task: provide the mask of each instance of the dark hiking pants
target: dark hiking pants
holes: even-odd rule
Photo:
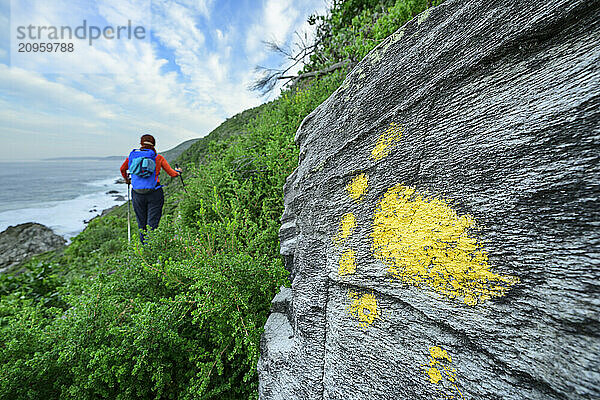
[[[164,202],[164,196],[163,189],[160,188],[150,193],[140,194],[132,190],[132,201],[136,216],[138,226],[140,230],[140,239],[143,244],[144,242],[144,232],[148,225],[152,230],[158,227],[162,213],[162,210]]]

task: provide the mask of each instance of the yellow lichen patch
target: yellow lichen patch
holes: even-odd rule
[[[356,259],[354,250],[350,249],[346,249],[342,254],[339,263],[338,273],[341,276],[352,274],[354,274],[356,270]]]
[[[369,61],[373,64],[378,63],[383,57],[388,50],[390,46],[399,41],[404,35],[405,28],[402,28],[400,31],[393,34],[387,39],[380,43],[373,51],[369,53],[367,57]]]
[[[366,58],[372,65],[380,62],[383,57],[384,53],[381,48],[380,49],[381,43],[380,45],[373,49],[366,57]]]
[[[401,126],[392,122],[387,129],[381,134],[376,145],[375,146],[372,151],[371,156],[375,161],[377,161],[385,157],[390,153],[392,145],[399,141],[403,132]]]
[[[358,68],[355,74],[358,75],[357,79],[360,80],[364,79],[366,76],[366,75],[363,68],[361,67],[359,68]]]
[[[428,364],[422,365],[423,372],[429,379],[430,382],[436,385],[442,383],[438,389],[445,398],[450,399],[457,399],[456,393],[460,396],[461,399],[465,399],[456,384],[457,376],[457,371],[449,365],[453,361],[445,349],[444,350],[437,346],[429,347],[430,356]]]
[[[373,65],[380,62],[385,54],[388,50],[390,46],[400,40],[404,34],[404,28],[400,32],[392,34],[390,37],[380,43],[364,58],[368,61]]]
[[[348,193],[351,198],[356,201],[360,201],[366,192],[368,187],[368,176],[362,172],[361,174],[355,177],[346,187]]]
[[[436,368],[432,367],[430,367],[427,371],[428,376],[429,374],[430,382],[436,384],[443,379],[442,378],[440,371]]]
[[[440,347],[435,346],[429,348],[430,354],[433,359],[441,360],[445,359],[450,362],[452,362],[451,358],[448,354],[446,350],[441,349]]]
[[[404,35],[405,31],[405,28],[403,27],[398,31],[392,34],[390,38],[390,44],[393,44],[401,40]]]
[[[333,238],[334,243],[340,243],[351,235],[353,231],[356,224],[356,219],[353,213],[348,213],[343,216],[339,226],[337,234]]]
[[[359,322],[359,327],[366,327],[373,324],[374,320],[380,317],[377,301],[375,297],[372,293],[360,294],[355,292],[349,291],[348,295],[352,301],[350,308],[350,314],[356,318]]]
[[[430,9],[429,8],[427,9],[418,15],[417,20],[417,24],[420,25],[429,17],[430,13]]]
[[[503,276],[490,271],[487,254],[475,238],[469,235],[475,224],[473,218],[468,215],[459,216],[444,200],[420,195],[413,188],[401,185],[396,185],[388,190],[380,200],[374,214],[372,237],[372,250],[374,257],[386,263],[390,273],[407,284],[419,287],[427,287],[449,298],[462,298],[463,302],[472,306],[491,298],[505,295],[511,286],[518,282],[518,278],[511,276]]]

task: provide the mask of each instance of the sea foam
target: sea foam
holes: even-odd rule
[[[99,188],[97,192],[78,196],[72,199],[43,203],[35,207],[11,210],[0,212],[0,231],[3,231],[10,226],[28,222],[36,222],[48,226],[56,233],[66,238],[67,240],[81,232],[86,226],[85,222],[100,214],[103,210],[122,204],[126,201],[115,201],[115,196],[120,195],[127,199],[127,185],[115,183],[116,177],[89,182],[85,184]],[[117,191],[117,193],[106,194],[110,191]]]

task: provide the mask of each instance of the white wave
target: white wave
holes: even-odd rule
[[[89,186],[98,187],[112,187],[116,185],[121,186],[123,185],[121,184],[115,184],[115,181],[122,177],[118,176],[120,177],[113,177],[99,180],[85,183],[85,185]]]
[[[68,239],[76,235],[85,228],[85,222],[100,214],[104,210],[123,203],[127,200],[127,186],[122,184],[115,184],[116,177],[94,182],[91,185],[102,187],[102,191],[79,196],[73,199],[55,202],[48,202],[35,207],[0,212],[0,232],[13,225],[29,222],[36,222],[48,226],[56,233]],[[121,195],[125,200],[115,201],[115,196]],[[106,194],[114,190],[118,193]]]

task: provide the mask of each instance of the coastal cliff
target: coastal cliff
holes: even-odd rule
[[[280,231],[281,250],[293,285],[276,296],[261,342],[261,358],[258,365],[260,399],[533,399],[590,399],[600,397],[599,280],[600,245],[598,200],[600,193],[600,101],[600,11],[595,2],[554,0],[549,2],[449,1],[416,17],[382,43],[354,68],[340,88],[304,120],[295,137],[300,150],[299,165],[285,184],[285,210]]]

